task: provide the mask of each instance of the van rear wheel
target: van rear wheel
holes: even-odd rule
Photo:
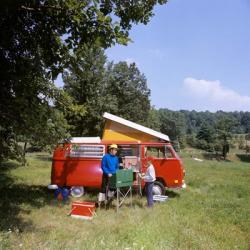
[[[164,195],[165,193],[165,189],[164,185],[160,182],[159,181],[155,181],[153,187],[153,195]]]
[[[71,195],[74,197],[79,197],[83,196],[84,192],[84,187],[82,186],[72,186],[71,189]]]

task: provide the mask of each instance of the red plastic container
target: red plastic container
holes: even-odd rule
[[[79,202],[77,201],[72,203],[72,207],[71,214],[70,212],[71,217],[76,218],[87,220],[92,219],[95,215],[95,213],[96,207],[94,202]]]

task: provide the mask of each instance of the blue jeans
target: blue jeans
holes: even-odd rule
[[[147,206],[149,207],[153,207],[154,202],[153,201],[153,188],[154,182],[146,182],[145,186],[147,201]]]

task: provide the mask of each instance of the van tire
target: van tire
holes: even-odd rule
[[[166,190],[165,189],[164,185],[159,181],[155,181],[154,183],[153,190],[153,195],[164,195]]]
[[[84,194],[84,187],[82,186],[72,186],[71,189],[71,193],[70,191],[71,195],[71,196],[76,197],[78,198],[83,196]]]

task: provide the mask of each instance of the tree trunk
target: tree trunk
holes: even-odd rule
[[[21,158],[22,164],[22,166],[25,166],[26,164],[26,156],[25,158],[26,154],[27,142],[25,142],[24,145],[22,155],[22,160]]]

